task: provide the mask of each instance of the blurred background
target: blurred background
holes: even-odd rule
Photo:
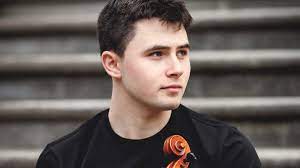
[[[189,84],[182,103],[201,113],[205,113],[236,126],[249,138],[256,148],[264,168],[300,168],[300,8],[300,0],[187,0],[187,5],[194,19],[190,33],[190,40],[192,48],[191,57],[192,71]],[[107,107],[111,92],[111,85],[110,78],[106,75],[101,67],[95,30],[97,17],[106,1],[84,0],[0,0],[0,10],[0,168],[33,168],[40,153],[47,143],[75,129],[81,123]]]

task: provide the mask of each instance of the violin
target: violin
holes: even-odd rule
[[[169,137],[164,141],[163,151],[166,157],[171,158],[171,160],[169,164],[168,164],[166,168],[188,168],[191,162],[197,159],[193,153],[192,153],[188,143],[182,136],[178,135],[173,135]]]

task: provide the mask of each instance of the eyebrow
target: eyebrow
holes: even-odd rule
[[[154,46],[149,48],[145,50],[145,53],[150,51],[157,50],[162,50],[169,49],[172,47],[161,45],[154,45]],[[190,49],[190,45],[187,43],[188,44],[181,45],[177,47],[177,49],[181,49],[186,48]]]
[[[183,45],[182,45],[176,48],[181,48],[179,49],[184,48],[190,49],[191,48],[189,44],[188,43]]]

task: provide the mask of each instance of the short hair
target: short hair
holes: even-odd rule
[[[97,34],[101,55],[105,51],[113,51],[119,55],[119,56],[123,56],[125,50],[128,44],[135,34],[135,29],[134,24],[138,21],[144,19],[158,18],[161,22],[172,23],[176,23],[179,27],[183,26],[187,31],[192,21],[192,18],[185,5],[182,0],[110,0],[99,15],[97,26]]]

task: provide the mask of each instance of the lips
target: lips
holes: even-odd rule
[[[183,87],[181,85],[173,84],[172,85],[168,85],[161,88],[163,89],[180,89]]]
[[[173,94],[177,94],[176,95],[182,90],[182,86],[177,84],[171,84],[173,85],[169,85],[162,87],[162,90],[168,91],[166,92],[169,93],[173,95]]]

